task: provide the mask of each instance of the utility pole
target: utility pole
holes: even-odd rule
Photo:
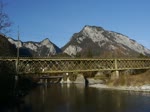
[[[18,36],[17,49],[17,55],[16,68],[17,76],[15,77],[16,81],[18,79],[19,69],[19,43],[20,39],[19,26],[18,27]]]
[[[18,93],[17,92],[17,85],[18,81],[19,69],[19,44],[20,38],[19,29],[19,25],[18,28],[18,34],[17,32],[18,37],[17,48],[17,54],[16,67],[16,73],[15,77],[14,90],[14,95],[15,97]]]

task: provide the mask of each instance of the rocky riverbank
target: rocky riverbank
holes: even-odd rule
[[[123,72],[127,72],[125,71],[120,73],[120,76],[117,78],[113,78],[109,77],[112,75],[106,75],[111,73],[108,72],[106,73],[99,72],[91,77],[90,76],[92,75],[77,74],[75,80],[72,81],[68,74],[67,77],[69,77],[65,80],[63,80],[62,78],[61,83],[73,83],[77,84],[80,83],[84,84],[89,85],[89,87],[101,88],[106,89],[125,90],[134,91],[146,91],[150,92],[150,70],[147,70],[143,71],[135,71],[135,73],[126,74]],[[72,76],[71,74],[70,76]]]
[[[103,89],[109,89],[118,90],[122,90],[135,91],[145,91],[150,92],[150,85],[136,86],[110,86],[103,84],[92,84],[94,85],[89,85],[89,87],[93,87]]]
[[[150,70],[146,70],[145,72],[141,73],[141,70],[140,72],[138,71],[134,71],[138,73],[132,74],[130,72],[130,76],[129,74],[121,73],[120,74],[119,78],[115,79],[108,79],[104,82],[106,83],[96,84],[91,84],[88,86],[97,88],[110,89],[121,90],[136,91],[146,91],[150,92]]]

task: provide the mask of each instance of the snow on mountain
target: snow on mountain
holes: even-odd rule
[[[75,55],[78,53],[84,54],[90,51],[93,54],[99,56],[103,54],[110,54],[115,55],[117,54],[124,55],[128,56],[129,54],[131,56],[141,54],[146,55],[150,55],[150,50],[146,48],[142,45],[133,40],[126,36],[119,33],[114,32],[105,30],[101,27],[93,26],[85,26],[79,33],[75,33],[72,37],[70,41],[62,48],[63,52],[64,52],[70,55]]]

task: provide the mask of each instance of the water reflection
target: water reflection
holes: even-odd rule
[[[106,90],[98,89],[94,88],[86,87],[83,85],[77,84],[79,85],[72,85],[74,84],[69,85],[65,84],[63,85],[59,85],[53,84],[55,85],[40,86],[35,89],[28,95],[24,98],[24,103],[22,104],[12,112],[62,112],[149,112],[150,110],[150,95],[143,95],[140,93],[136,94],[138,93],[132,92],[133,93],[120,91]]]

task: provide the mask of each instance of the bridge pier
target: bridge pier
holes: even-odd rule
[[[64,75],[60,82],[61,83],[71,83],[70,79],[69,78],[69,73],[64,73]]]
[[[119,74],[118,67],[117,59],[113,60],[115,61],[114,65],[115,63],[115,71],[111,74],[111,78],[112,80],[117,79],[119,78]]]
[[[43,84],[44,80],[43,82],[43,79],[40,79],[39,84]]]
[[[40,79],[40,84],[47,84],[48,80],[47,82],[47,79]]]
[[[45,82],[45,83],[46,85],[48,81],[47,80],[46,78],[44,82]]]
[[[111,75],[111,80],[118,79],[119,77],[119,71],[118,70],[114,71]]]

